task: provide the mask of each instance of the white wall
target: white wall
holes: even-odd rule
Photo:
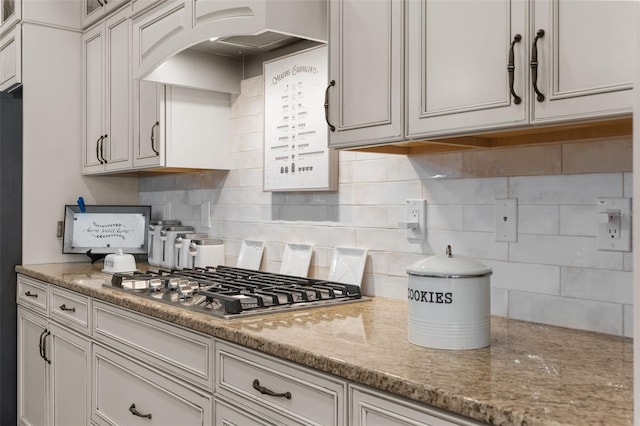
[[[83,196],[87,204],[138,204],[138,178],[106,177],[81,177],[81,65],[80,32],[51,27],[27,22],[23,24],[23,143],[23,264],[89,260],[85,255],[62,255],[62,240],[56,237],[56,223],[64,218],[64,204],[75,204],[78,197]]]
[[[242,239],[262,239],[267,243],[261,269],[278,272],[286,242],[313,244],[315,249],[310,274],[318,278],[327,278],[333,247],[340,246],[368,248],[369,252],[363,287],[366,294],[405,299],[407,286],[406,267],[427,255],[443,252],[447,244],[451,244],[455,253],[479,259],[492,268],[492,314],[513,318],[627,336],[632,335],[632,254],[628,253],[597,251],[595,237],[597,229],[596,200],[600,196],[630,197],[632,193],[631,138],[589,142],[566,142],[562,144],[411,157],[340,151],[339,191],[332,193],[267,193],[262,191],[262,122],[263,118],[262,77],[243,80],[242,92],[232,106],[232,153],[235,167],[232,171],[146,178],[140,181],[140,203],[153,205],[156,217],[165,205],[170,205],[175,218],[225,240],[227,264],[234,265]],[[518,198],[518,243],[496,242],[493,228],[494,198]],[[408,197],[427,199],[428,239],[420,244],[405,239],[406,231],[398,228],[398,222],[404,221],[405,201]],[[200,227],[200,202],[212,201],[212,227],[207,229]]]

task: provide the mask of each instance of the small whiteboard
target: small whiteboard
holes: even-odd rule
[[[139,254],[147,254],[147,247],[148,229],[151,211],[150,206],[85,206],[85,211],[81,211],[78,206],[68,205],[65,209],[65,214],[63,244],[63,253],[86,253],[90,248],[93,253],[113,253],[118,249],[122,249],[124,253]]]
[[[328,50],[326,46],[320,46],[273,60],[264,63],[264,176],[264,191],[337,191],[337,177],[338,157],[337,152],[328,148],[328,136],[324,113],[324,97],[327,86],[328,66]]]

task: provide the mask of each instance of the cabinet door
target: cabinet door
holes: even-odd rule
[[[22,44],[21,29],[18,25],[0,39],[0,91],[6,90],[22,82]]]
[[[526,79],[528,75],[527,61],[526,4],[520,0],[478,0],[444,1],[414,0],[408,2],[407,21],[407,112],[408,136],[442,135],[511,126],[526,123],[527,88]],[[520,41],[513,44],[514,92],[520,99],[519,103],[511,92],[508,68],[510,47],[520,34]]]
[[[94,346],[93,365],[94,388],[92,421],[101,424],[115,424],[122,425],[129,424],[199,426],[212,424],[212,397],[155,372],[145,368],[100,346]]]
[[[18,351],[17,355],[18,361],[18,420],[20,425],[40,426],[48,424],[47,419],[48,406],[47,399],[49,382],[47,376],[47,363],[41,355],[41,344],[47,329],[47,323],[46,319],[18,306]]]
[[[87,32],[82,36],[83,60],[83,135],[83,173],[94,173],[104,171],[104,166],[102,162],[100,148],[104,154],[103,109],[105,94],[104,84],[106,69],[104,61],[105,40],[104,33],[104,26],[98,26]]]
[[[90,343],[88,339],[50,322],[51,335],[47,337],[47,357],[51,360],[50,369],[51,393],[51,418],[54,425],[83,425],[88,424],[90,416],[90,397],[91,393],[90,382],[91,372],[90,365]]]
[[[130,149],[133,131],[132,120],[132,83],[130,64],[130,55],[131,27],[128,10],[124,10],[105,20],[107,76],[106,120],[108,124],[104,140],[104,155],[106,162],[105,167],[107,171],[131,168],[132,164]]]
[[[329,81],[335,81],[335,85],[328,88],[328,121],[335,127],[335,131],[329,131],[329,146],[355,146],[402,139],[403,133],[403,53],[403,2],[396,0],[383,0],[372,2],[353,0],[337,0],[329,2],[330,31],[329,36]]]
[[[134,167],[139,167],[156,166],[161,165],[161,160],[164,156],[164,124],[161,126],[160,109],[164,102],[164,85],[153,82],[142,80],[138,80],[134,82],[136,88],[134,130]]]
[[[0,15],[0,33],[4,33],[14,27],[22,18],[22,0],[0,0],[0,8],[1,6]]]
[[[635,24],[635,1],[607,1],[535,0],[533,4],[533,15],[530,29],[532,41],[540,29],[546,33],[537,41],[538,59],[537,87],[544,96],[544,101],[538,101],[535,95],[531,94],[532,122],[543,122],[629,114],[633,103],[632,83],[634,78]]]

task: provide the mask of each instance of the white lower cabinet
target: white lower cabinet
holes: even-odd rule
[[[152,365],[147,368],[99,345],[95,345],[93,353],[94,379],[93,406],[93,422],[99,425],[114,425],[143,424],[152,426],[163,425],[201,426],[211,424],[212,420],[212,396],[176,380]]]
[[[20,425],[56,425],[65,426],[86,425],[89,421],[90,349],[91,345],[88,338],[65,328],[19,305],[18,310],[18,421]]]
[[[63,426],[165,425],[268,426],[282,425],[327,426],[418,426],[480,425],[475,421],[359,385],[352,384],[343,379],[151,317],[119,307],[27,277],[19,275],[17,292],[18,312],[18,424],[22,426],[58,425]]]
[[[422,406],[390,395],[379,391],[356,385],[349,385],[350,412],[348,425],[353,426],[420,426],[424,425],[433,426],[472,426],[481,424],[440,410]]]
[[[283,423],[290,424],[328,426],[345,425],[346,409],[346,383],[342,380],[310,369],[297,366],[263,354],[216,340],[216,378],[215,393],[228,400],[233,400],[252,409],[255,413],[262,413]]]

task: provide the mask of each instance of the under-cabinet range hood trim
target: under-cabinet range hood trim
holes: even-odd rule
[[[134,19],[133,27],[134,49],[134,78],[233,93],[237,93],[233,84],[203,82],[202,75],[206,74],[221,75],[223,79],[235,79],[239,88],[239,81],[243,78],[242,63],[245,57],[266,53],[275,49],[304,40],[323,43],[327,41],[327,0],[245,0],[242,6],[204,0],[188,0],[183,3],[166,7],[154,12]],[[189,83],[193,79],[200,83]],[[207,55],[214,58],[202,59]],[[200,77],[191,75],[198,72]]]

